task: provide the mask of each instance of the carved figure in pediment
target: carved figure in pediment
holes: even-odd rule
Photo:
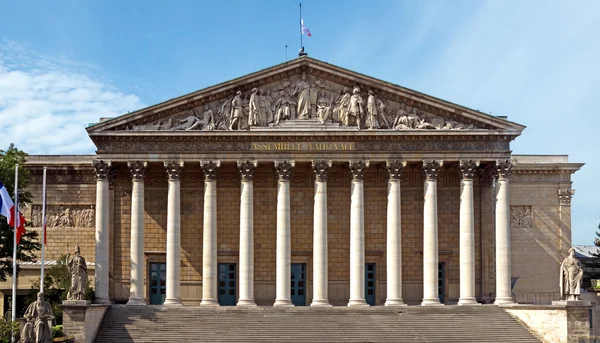
[[[296,84],[294,88],[293,95],[297,97],[297,119],[310,119],[310,85],[307,79],[306,73],[303,72],[300,80]]]
[[[227,130],[229,127],[229,122],[231,110],[231,102],[228,98],[218,105],[217,110],[217,116],[215,124],[215,130]]]
[[[267,124],[275,122],[274,121],[274,100],[272,94],[271,96],[272,89],[269,89],[261,91],[261,110],[265,113],[266,121]]]
[[[334,120],[344,124],[346,120],[347,109],[350,102],[351,95],[348,88],[344,87],[340,92],[338,96],[334,101],[334,107],[332,113]]]
[[[230,121],[229,130],[233,130],[235,126],[238,130],[242,130],[242,121],[244,117],[243,101],[241,96],[242,92],[238,90],[236,94],[231,102]]]
[[[253,88],[250,97],[248,110],[249,114],[248,117],[248,125],[252,127],[253,126],[260,126],[259,123],[259,119],[260,113],[259,115],[260,107],[260,96],[257,88]]]
[[[200,118],[195,110],[195,109],[188,111],[186,116],[180,119],[175,120],[179,124],[175,126],[175,130],[190,130],[193,126],[193,128],[197,128],[196,127],[204,124],[202,120]]]
[[[319,91],[319,96],[317,102],[317,117],[318,121],[322,124],[329,120],[331,118],[332,114],[331,101],[327,97],[324,90]]]
[[[441,129],[450,130],[458,130],[469,129],[473,129],[475,128],[473,124],[463,124],[451,119],[447,119],[449,120],[446,120],[444,125]]]
[[[378,110],[378,114],[380,123],[380,128],[391,128],[391,124],[390,120],[388,116],[388,108],[387,106],[382,100],[375,96]]]
[[[369,90],[368,93],[367,106],[366,127],[369,129],[375,129],[380,128],[379,111],[377,100],[372,90]]]
[[[346,114],[346,120],[344,124],[346,126],[356,126],[361,130],[364,119],[364,112],[363,101],[362,97],[360,93],[360,89],[357,85],[353,90],[353,94],[350,98],[350,101],[348,106],[348,110]]]
[[[291,119],[291,107],[292,103],[287,94],[284,90],[280,91],[279,99],[275,103],[275,118],[274,125],[278,125],[281,120],[287,120]]]

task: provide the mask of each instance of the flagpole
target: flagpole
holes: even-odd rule
[[[42,206],[42,237],[41,260],[41,265],[40,288],[40,292],[44,294],[44,278],[45,256],[46,230],[46,183],[47,167],[43,167],[43,173]]]
[[[303,36],[302,29],[302,18],[301,1],[299,5],[300,11],[300,39],[301,43],[300,48],[301,50],[303,46],[303,39],[302,34]]]
[[[13,272],[12,276],[13,280],[12,297],[12,321],[14,322],[16,319],[16,303],[17,273],[17,266],[16,262],[17,256],[17,232],[19,225],[18,199],[18,169],[19,165],[17,164],[15,167],[15,191],[14,197],[15,201],[14,212],[14,233],[13,256]],[[14,340],[14,333],[13,335],[13,342]]]

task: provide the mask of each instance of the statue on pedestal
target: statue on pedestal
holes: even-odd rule
[[[560,272],[560,289],[561,299],[568,301],[575,301],[579,300],[583,273],[583,269],[579,261],[575,256],[575,250],[571,248],[568,250],[569,256],[564,259],[561,265]]]
[[[87,267],[86,262],[84,258],[80,256],[80,247],[77,245],[75,249],[75,255],[71,259],[67,258],[67,266],[69,271],[71,275],[71,287],[67,295],[67,300],[85,300],[85,289],[86,291],[88,277],[87,272]]]
[[[21,332],[21,342],[26,343],[52,343],[52,329],[49,323],[54,318],[52,308],[50,304],[44,300],[44,296],[42,292],[39,292],[37,296],[37,300],[29,305],[25,313],[24,317],[27,321]]]

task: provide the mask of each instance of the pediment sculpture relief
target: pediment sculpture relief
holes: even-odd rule
[[[259,88],[254,88],[249,92],[238,91],[231,97],[209,103],[170,117],[153,122],[130,126],[128,129],[133,131],[172,130],[246,130],[252,127],[278,127],[283,121],[294,120],[315,120],[322,124],[333,123],[343,127],[372,130],[377,129],[408,130],[454,130],[477,129],[473,124],[465,124],[452,119],[448,119],[420,110],[416,107],[407,108],[406,104],[380,98],[374,89],[364,90],[357,86],[351,89],[329,81],[309,76],[304,71],[301,75],[269,84]]]

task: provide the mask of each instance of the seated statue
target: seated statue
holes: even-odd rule
[[[54,319],[52,308],[50,304],[44,300],[44,296],[42,292],[39,292],[37,296],[37,300],[29,305],[25,313],[24,317],[27,321],[21,333],[21,341],[25,343],[31,342],[32,343],[52,343],[52,329],[49,323],[50,320]]]

